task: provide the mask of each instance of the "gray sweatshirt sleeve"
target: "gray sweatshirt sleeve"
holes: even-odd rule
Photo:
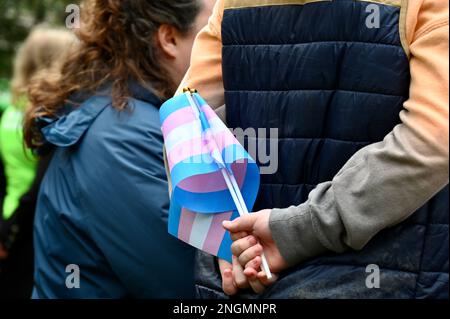
[[[355,154],[331,181],[320,184],[310,193],[307,201],[299,206],[285,209],[273,209],[270,218],[270,227],[274,240],[283,256],[290,265],[294,265],[326,251],[343,252],[348,249],[362,249],[373,236],[383,229],[397,224],[407,218],[447,184],[449,179],[448,140],[448,30],[442,27],[427,33],[411,45],[411,78],[410,97],[400,115],[401,123],[381,142],[367,146]],[[433,60],[429,59],[426,50],[434,49]],[[423,73],[426,69],[428,79],[424,81]],[[442,41],[442,37],[446,37],[446,42]],[[437,55],[436,50],[443,53]]]

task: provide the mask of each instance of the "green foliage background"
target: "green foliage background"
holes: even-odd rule
[[[6,81],[11,77],[13,57],[18,47],[28,34],[33,27],[41,23],[46,23],[50,25],[64,25],[65,19],[67,15],[65,11],[66,6],[71,3],[80,3],[76,0],[0,0],[0,92],[8,86]]]

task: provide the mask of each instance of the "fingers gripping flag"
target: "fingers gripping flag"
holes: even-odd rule
[[[259,170],[255,162],[216,114],[198,94],[188,91],[169,100],[163,104],[160,110],[160,117],[173,189],[169,214],[169,233],[183,241],[197,248],[231,262],[231,238],[222,225],[223,220],[232,220],[247,212],[253,207],[259,187]]]

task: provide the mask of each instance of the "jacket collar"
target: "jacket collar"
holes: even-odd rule
[[[100,113],[107,107],[111,105],[110,88],[99,92],[99,93],[86,99],[79,106],[75,108],[68,106],[65,107],[62,115],[56,119],[40,118],[37,121],[46,142],[61,147],[68,147],[76,144],[88,129]],[[156,95],[149,90],[144,88],[140,85],[132,82],[129,86],[132,98],[151,104],[158,108],[161,106],[162,102]],[[83,99],[81,94],[74,97],[75,102]]]

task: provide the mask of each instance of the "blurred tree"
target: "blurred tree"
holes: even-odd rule
[[[81,1],[73,0],[0,0],[0,78],[10,78],[12,69],[12,59],[19,45],[25,38],[33,26],[44,22],[53,25],[64,25],[65,19],[67,15],[65,11],[66,6],[71,3],[78,3]]]

